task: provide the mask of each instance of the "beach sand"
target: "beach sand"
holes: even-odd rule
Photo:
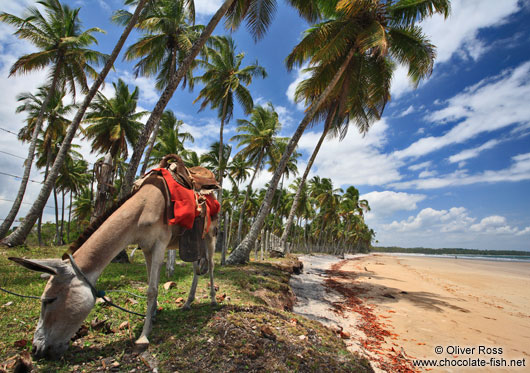
[[[372,255],[348,262],[340,270],[355,272],[357,285],[363,292],[358,297],[375,308],[375,314],[385,319],[388,326],[398,337],[386,346],[396,344],[403,348],[407,355],[417,358],[440,359],[478,359],[504,358],[510,364],[509,359],[525,359],[526,365],[519,370],[530,371],[530,263],[514,262],[500,262],[476,260],[380,255]],[[502,353],[493,354],[491,350],[484,350],[479,347],[502,349]],[[435,346],[443,347],[443,354],[435,353]],[[483,367],[479,371],[499,371],[499,369]],[[460,346],[460,352],[451,346]],[[454,367],[453,371],[461,370]]]
[[[483,359],[488,363],[504,364],[501,359],[505,360],[508,366],[503,368],[486,366],[478,368],[447,367],[434,369],[434,371],[458,372],[462,371],[495,372],[530,371],[530,263],[512,262],[499,262],[475,260],[383,255],[376,254],[352,259],[334,264],[335,272],[324,274],[323,269],[332,265],[329,259],[319,267],[318,258],[304,257],[305,268],[316,283],[320,277],[329,287],[329,281],[335,281],[349,288],[361,302],[360,306],[346,307],[338,314],[330,309],[330,304],[340,298],[340,292],[324,292],[329,305],[318,304],[317,298],[323,295],[315,293],[298,303],[298,312],[310,315],[312,306],[319,306],[319,313],[316,318],[331,325],[339,325],[352,336],[347,342],[351,350],[363,353],[374,360],[380,357],[380,351],[402,351],[410,359],[448,359],[450,364],[469,364],[455,361]],[[373,323],[390,332],[377,348],[366,348],[367,339],[360,326],[366,319],[366,314],[375,316]],[[509,366],[512,359],[516,360],[524,366],[518,368]],[[375,362],[373,368],[383,367],[383,371],[393,371]],[[442,354],[435,353],[436,346],[441,346]],[[313,282],[311,289],[317,288]]]

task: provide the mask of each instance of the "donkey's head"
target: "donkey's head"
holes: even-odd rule
[[[50,278],[41,297],[42,304],[40,318],[35,331],[32,352],[35,358],[57,359],[64,354],[68,347],[70,339],[79,328],[93,307],[95,300],[91,290],[87,283],[76,274],[69,262],[57,259],[30,260],[19,258],[8,258],[11,260],[29,269],[50,274]]]

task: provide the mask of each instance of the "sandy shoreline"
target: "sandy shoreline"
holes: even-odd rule
[[[495,262],[474,260],[382,255],[377,254],[353,259],[339,265],[342,276],[336,280],[354,290],[356,295],[384,327],[393,335],[385,338],[381,350],[402,349],[407,356],[419,359],[447,359],[451,360],[484,359],[488,364],[506,360],[509,365],[511,359],[524,360],[525,367],[513,368],[483,367],[472,369],[476,371],[530,371],[530,263],[510,262]],[[308,278],[295,279],[301,283],[310,279],[308,288],[313,292],[307,296],[302,294],[294,311],[311,316],[317,310],[313,317],[332,325],[340,325],[353,336],[348,342],[352,351],[360,351],[374,358],[373,353],[362,347],[363,334],[359,329],[359,315],[350,312],[342,317],[331,310],[330,304],[340,298],[340,294],[326,292],[320,283],[327,278],[326,271],[336,261],[329,257],[316,257],[306,256],[302,258]],[[455,367],[434,370],[458,372],[463,369]],[[303,291],[298,284],[293,284],[296,295]],[[441,346],[443,351],[440,355],[435,352],[436,346]]]

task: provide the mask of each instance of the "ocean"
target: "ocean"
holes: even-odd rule
[[[483,255],[463,254],[459,255],[451,254],[433,254],[411,253],[388,253],[378,252],[374,254],[381,254],[399,256],[433,257],[435,258],[458,259],[483,260],[492,261],[515,262],[530,262],[530,256],[522,255]]]

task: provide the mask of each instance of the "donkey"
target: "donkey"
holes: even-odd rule
[[[148,336],[152,328],[153,318],[156,312],[160,269],[164,259],[166,248],[178,248],[178,237],[185,229],[177,225],[168,225],[166,219],[166,196],[162,178],[157,176],[153,183],[144,185],[109,217],[102,224],[73,254],[74,260],[85,278],[76,271],[69,260],[51,259],[33,260],[18,258],[9,258],[17,263],[29,269],[50,274],[50,278],[41,297],[41,314],[34,334],[32,354],[36,358],[57,359],[63,355],[67,349],[71,338],[95,305],[96,297],[87,281],[94,285],[105,268],[119,252],[131,244],[138,244],[143,250],[146,262],[148,283],[147,298],[147,311],[141,335],[135,342],[137,349],[145,349],[149,343]],[[207,245],[207,260],[210,283],[211,304],[216,305],[213,271],[214,267],[213,257],[215,246],[218,218],[213,216],[209,232],[205,237]],[[199,264],[194,261],[194,276],[191,289],[184,308],[189,308],[194,299],[198,278]]]

